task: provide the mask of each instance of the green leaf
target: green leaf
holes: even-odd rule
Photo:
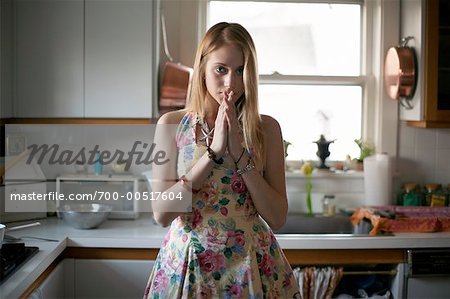
[[[223,206],[227,205],[230,201],[230,200],[226,198],[222,198],[219,202],[219,204],[221,204]]]
[[[189,281],[190,283],[195,284],[196,280],[196,279],[195,275],[191,273],[189,276]]]
[[[235,219],[229,218],[224,222],[226,223],[220,223],[221,227],[221,229],[227,231],[232,230],[234,231],[236,227]]]
[[[216,227],[217,225],[217,221],[214,219],[210,218],[209,220],[208,218],[208,225],[211,227]]]
[[[269,250],[271,256],[275,256],[275,252],[273,248],[271,246]]]
[[[245,194],[241,194],[241,196],[240,194],[237,200],[238,204],[242,206],[242,204],[243,206],[246,200],[246,196]]]
[[[194,245],[193,245],[195,249],[195,251],[197,254],[205,251],[205,248],[201,245],[203,244],[198,243],[194,243]]]
[[[231,248],[226,248],[224,251],[224,256],[229,259],[232,257],[232,252]]]
[[[221,178],[221,182],[224,184],[230,184],[231,182],[231,178],[229,176],[225,176]]]
[[[256,253],[257,261],[258,264],[261,263],[262,257],[262,255],[258,253]]]
[[[194,270],[195,268],[195,261],[197,260],[191,260],[189,263],[189,267],[188,265],[189,270]]]
[[[215,280],[220,280],[221,278],[221,274],[218,272],[213,272],[212,275]]]

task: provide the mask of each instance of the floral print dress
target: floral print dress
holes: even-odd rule
[[[299,298],[298,287],[290,267],[271,230],[258,214],[244,183],[235,172],[234,163],[230,156],[225,156],[223,165],[216,164],[199,192],[193,194],[192,213],[177,217],[173,222],[163,242],[146,288],[144,298]],[[178,172],[180,176],[188,172],[193,165],[206,151],[206,147],[196,143],[196,125],[201,119],[194,113],[187,113],[181,121],[177,131],[178,163]]]

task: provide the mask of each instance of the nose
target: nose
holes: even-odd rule
[[[233,73],[235,72],[231,72],[227,74],[224,79],[224,85],[225,87],[233,89],[236,85],[237,75]]]

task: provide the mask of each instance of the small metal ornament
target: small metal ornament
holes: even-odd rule
[[[329,147],[329,145],[335,141],[335,140],[330,141],[326,140],[323,134],[321,134],[319,140],[313,142],[316,143],[318,147],[318,152],[317,150],[316,155],[320,158],[320,162],[321,162],[318,168],[321,169],[329,169],[329,168],[325,163],[326,158],[330,156]]]

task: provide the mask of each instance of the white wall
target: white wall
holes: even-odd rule
[[[450,129],[428,129],[414,128],[406,126],[404,122],[401,122],[399,136],[399,170],[401,182],[416,182],[421,184],[430,183],[439,183],[447,186],[450,182]]]

